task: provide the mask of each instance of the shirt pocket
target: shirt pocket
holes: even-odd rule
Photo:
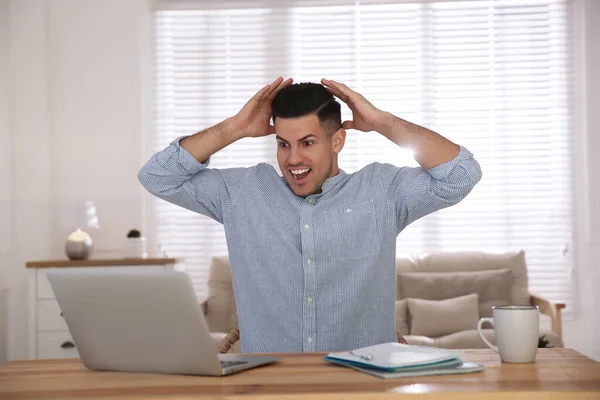
[[[320,249],[320,256],[327,260],[334,261],[360,259],[375,255],[379,249],[379,235],[377,217],[373,200],[371,200],[342,206],[338,206],[323,212],[319,216],[321,230],[320,238],[317,238],[317,245]]]

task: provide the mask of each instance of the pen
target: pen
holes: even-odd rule
[[[362,355],[354,353],[353,349],[352,351],[349,351],[349,353],[353,355],[368,361],[372,360],[373,357],[370,355]]]

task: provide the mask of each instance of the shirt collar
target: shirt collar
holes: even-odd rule
[[[304,198],[303,199],[312,203],[326,192],[328,191],[344,180],[347,175],[347,173],[341,169],[340,169],[338,174],[334,176],[327,179],[322,186],[322,192],[317,194],[312,194]],[[287,185],[285,178],[281,175],[281,180]],[[298,197],[299,199],[303,198]],[[289,185],[288,188],[289,190]]]
[[[347,175],[342,169],[340,169],[338,174],[334,176],[327,179],[324,183],[322,187],[322,193],[324,193],[334,187],[344,179]]]

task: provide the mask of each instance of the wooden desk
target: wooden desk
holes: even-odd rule
[[[481,398],[481,392],[487,392],[485,399],[525,397],[529,399],[555,398],[600,399],[600,364],[570,349],[540,349],[536,364],[502,364],[497,355],[490,350],[464,350],[463,359],[485,364],[486,371],[470,374],[420,377],[386,380],[327,363],[323,359],[323,354],[288,354],[277,364],[246,371],[226,377],[206,377],[88,371],[78,360],[43,360],[11,362],[0,367],[0,399],[117,399],[149,399],[236,398],[240,395],[247,395],[251,398],[315,399],[336,398],[352,399],[393,398],[408,394],[422,394],[420,400],[445,398],[467,400]]]

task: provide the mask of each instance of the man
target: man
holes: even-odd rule
[[[480,168],[470,152],[433,132],[377,109],[361,95],[336,81],[323,79],[321,84],[295,84],[280,77],[262,89],[233,117],[194,135],[179,139],[153,157],[140,171],[139,181],[154,195],[223,223],[229,251],[239,322],[242,352],[336,351],[352,349],[396,340],[394,321],[395,295],[395,259],[396,237],[408,224],[429,213],[454,204],[464,198],[481,178]],[[411,149],[421,168],[411,168],[375,163],[349,175],[338,168],[338,155],[344,146],[346,129],[379,132],[397,145]],[[217,170],[208,168],[209,156],[240,138],[265,136],[276,132],[278,162],[283,178],[269,164],[259,164],[253,167]],[[340,105],[333,96],[346,102],[354,118],[341,124]]]

